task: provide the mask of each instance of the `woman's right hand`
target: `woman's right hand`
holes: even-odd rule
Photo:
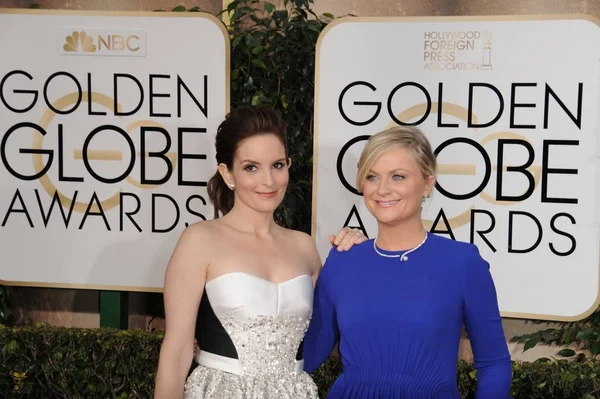
[[[346,251],[350,249],[354,245],[362,243],[368,239],[359,229],[344,227],[335,235],[330,235],[330,242],[332,246],[337,246],[338,251]]]

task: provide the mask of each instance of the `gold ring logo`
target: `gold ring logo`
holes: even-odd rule
[[[478,167],[474,164],[438,164],[438,174],[447,175],[475,175]],[[460,105],[446,102],[442,102],[442,113],[448,115],[455,117],[465,122],[468,122],[468,110]],[[490,134],[481,139],[480,145],[484,146],[494,140],[505,139],[519,139],[531,143],[526,137],[510,131],[503,131]],[[424,115],[427,110],[428,103],[423,103],[411,107],[398,114],[396,118],[401,121],[407,121]],[[468,224],[471,222],[471,207],[455,217],[448,219],[448,223],[453,230]],[[499,201],[483,191],[479,195],[482,199],[489,203],[496,205],[514,205],[516,202],[506,201]],[[526,168],[534,177],[534,189],[537,188],[541,178],[541,166],[533,165]],[[439,102],[432,102],[430,113],[434,114],[439,112]],[[423,223],[428,230],[432,228],[434,220],[423,219]],[[476,115],[472,114],[472,122],[477,123],[478,119]],[[386,128],[390,128],[397,125],[392,121]],[[503,165],[503,171],[506,171],[509,165]],[[492,166],[492,171],[497,171],[497,166]],[[477,128],[472,129],[477,132]]]
[[[81,213],[85,213],[90,204],[78,201],[73,204],[73,198],[68,197],[54,186],[46,172],[39,179],[40,183],[51,198],[57,193],[63,207],[69,208],[73,205],[73,211]],[[80,98],[82,102],[88,102],[88,92],[84,91],[79,96],[79,93],[70,93],[58,99],[52,104],[54,109],[62,110],[69,106],[77,103]],[[123,157],[123,152],[119,150],[89,150],[87,159],[105,161],[120,161]],[[91,92],[92,102],[100,105],[113,112],[115,111],[112,98],[100,93]],[[128,125],[125,130],[129,135],[135,129],[141,126],[150,126],[164,128],[161,124],[147,120],[139,120]],[[119,205],[121,189],[118,192],[100,203],[104,211],[109,210]],[[40,118],[39,125],[46,131],[56,114],[49,107]],[[39,173],[44,169],[43,154],[33,154],[33,164],[35,172]],[[45,136],[37,132],[34,136],[32,145],[33,149],[42,149]],[[139,182],[129,175],[126,180],[134,186],[143,189],[153,189],[158,185],[144,185]],[[168,152],[167,156],[174,171],[176,166],[176,153]],[[74,159],[83,160],[83,150],[75,150],[73,155]],[[99,208],[95,203],[90,207],[91,211],[98,212]],[[138,151],[136,157],[148,157],[148,153],[142,154]],[[116,109],[121,110],[120,103]]]

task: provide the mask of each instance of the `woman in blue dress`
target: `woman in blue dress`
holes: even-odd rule
[[[487,263],[480,255],[475,245],[456,241],[426,232],[421,220],[422,203],[429,198],[435,184],[436,158],[426,137],[417,129],[410,127],[396,127],[374,135],[367,143],[359,161],[357,186],[362,191],[367,208],[377,220],[378,236],[354,247],[348,252],[331,251],[317,281],[312,319],[304,343],[305,371],[312,372],[320,366],[338,343],[344,370],[329,392],[329,399],[373,398],[460,399],[456,381],[458,352],[462,326],[466,327],[474,354],[478,383],[476,397],[480,399],[504,399],[510,397],[511,362],[500,317],[495,288]]]

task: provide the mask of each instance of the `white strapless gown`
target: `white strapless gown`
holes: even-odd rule
[[[318,399],[318,390],[310,376],[303,371],[303,361],[298,359],[299,347],[302,341],[312,314],[313,292],[312,278],[308,275],[302,275],[279,284],[242,272],[224,274],[207,283],[196,330],[205,333],[208,339],[199,340],[200,351],[194,359],[199,364],[185,382],[185,399]],[[227,344],[231,348],[228,357],[218,353]],[[220,335],[211,331],[221,331]]]

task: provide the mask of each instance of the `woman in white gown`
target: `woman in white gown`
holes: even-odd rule
[[[166,331],[161,350],[154,398],[225,399],[317,399],[317,387],[303,369],[301,344],[312,314],[313,288],[321,266],[321,261],[311,237],[303,233],[283,228],[274,222],[273,214],[283,199],[288,184],[290,161],[287,151],[284,124],[271,109],[264,107],[242,107],[230,113],[218,129],[216,143],[218,170],[208,183],[208,194],[215,207],[215,219],[197,223],[188,227],[181,236],[166,271],[164,296],[166,320]],[[343,229],[331,240],[341,251],[367,239],[356,230]],[[186,380],[193,356],[199,365]],[[193,339],[198,341],[200,349],[194,356]]]

